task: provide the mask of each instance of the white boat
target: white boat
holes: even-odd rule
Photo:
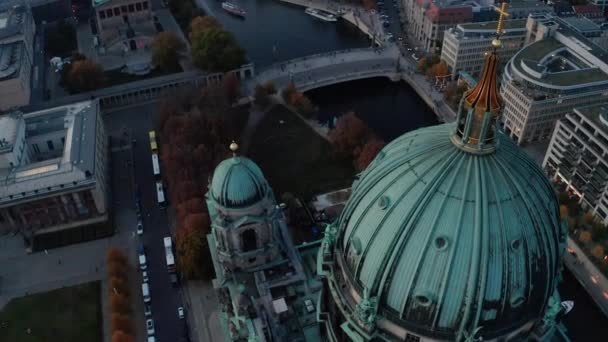
[[[227,2],[222,2],[221,5],[222,9],[223,9],[229,13],[234,15],[240,17],[244,18],[246,16],[246,12],[236,4],[232,3],[225,1]]]
[[[335,22],[337,21],[337,17],[333,14],[317,9],[311,8],[306,8],[305,13],[321,20],[329,22]]]
[[[572,301],[562,301],[561,304],[562,310],[563,308],[563,313],[564,315],[568,313],[572,310],[574,306],[574,302]]]

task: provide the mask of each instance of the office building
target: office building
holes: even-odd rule
[[[575,108],[563,118],[558,120],[543,162],[543,168],[554,180],[565,185],[566,190],[576,195],[589,211],[593,212],[604,224],[608,224],[608,104]]]
[[[456,77],[459,73],[464,72],[476,78],[481,71],[484,61],[485,54],[489,51],[489,47],[496,34],[497,21],[492,22],[486,22],[459,24],[454,28],[450,28],[445,32],[444,37],[441,54],[441,60],[446,62],[453,77]],[[503,66],[519,49],[523,47],[526,36],[526,19],[506,20],[504,27],[504,35],[500,38],[503,42],[502,47],[497,51]]]
[[[501,92],[506,101],[502,119],[505,132],[513,138],[518,144],[549,139],[556,121],[576,107],[608,102],[608,53],[583,35],[572,28],[559,18],[545,15],[533,15],[528,18],[527,29],[526,46],[514,55],[506,66],[502,83]]]

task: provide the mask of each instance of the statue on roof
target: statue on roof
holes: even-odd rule
[[[356,307],[354,314],[355,318],[364,325],[366,329],[371,330],[374,328],[377,317],[377,308],[378,304],[377,297],[370,297],[369,288],[365,287],[363,294],[363,297]]]

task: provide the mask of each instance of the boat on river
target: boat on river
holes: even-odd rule
[[[305,13],[309,15],[324,21],[331,22],[335,22],[337,21],[337,17],[333,14],[317,9],[311,8],[310,8],[306,8]]]
[[[221,5],[222,9],[231,14],[240,17],[244,18],[246,14],[245,10],[233,3],[225,1],[221,3]]]

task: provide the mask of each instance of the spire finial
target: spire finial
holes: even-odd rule
[[[233,157],[236,157],[236,152],[240,146],[233,140],[229,146],[229,148],[232,152],[233,153]]]
[[[492,42],[492,51],[486,54],[485,63],[478,82],[474,88],[469,90],[464,94],[459,107],[456,123],[456,128],[451,140],[459,147],[467,152],[479,154],[491,153],[495,150],[497,142],[496,136],[498,115],[502,107],[502,100],[499,95],[497,83],[497,72],[499,68],[499,59],[496,51],[501,45],[500,37],[503,33],[504,19],[510,15],[506,12],[509,4],[503,1],[501,8],[496,10],[501,14],[497,24],[496,37]]]
[[[507,2],[503,1],[501,5],[501,8],[495,10],[500,14],[497,26],[496,34],[496,38],[492,41],[492,45],[494,49],[495,50],[501,46],[501,43],[500,38],[503,33],[503,29],[505,17],[509,17],[509,13],[507,12],[509,4]]]

